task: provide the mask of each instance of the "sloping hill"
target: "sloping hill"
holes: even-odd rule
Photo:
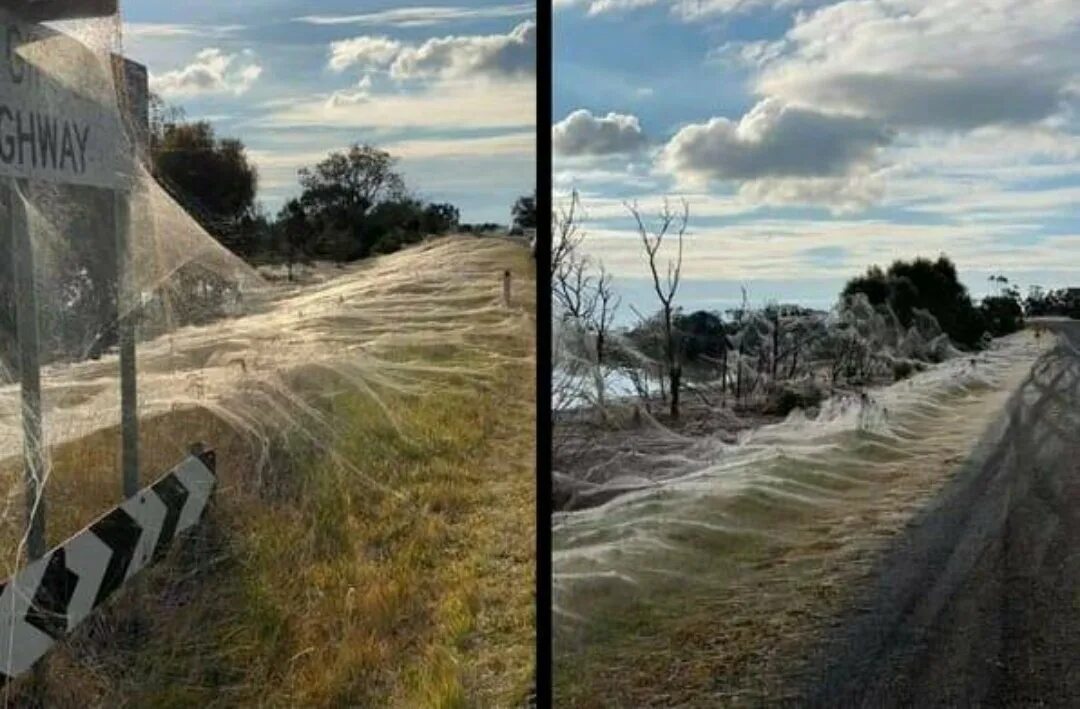
[[[193,539],[120,593],[46,661],[44,688],[22,681],[6,689],[8,701],[40,699],[48,706],[510,706],[523,702],[533,674],[535,347],[535,271],[527,249],[504,240],[449,237],[344,270],[326,282],[271,296],[246,317],[183,330],[140,347],[141,448],[144,483],[176,462],[193,440],[216,448],[221,481],[214,506]],[[57,543],[118,501],[115,361],[104,360],[46,372],[53,464],[48,486],[50,544]],[[17,564],[16,543],[22,527],[21,504],[11,504],[0,528],[11,569]],[[17,466],[8,462],[9,499],[18,502]],[[507,306],[502,293],[504,270],[511,270],[514,295]]]

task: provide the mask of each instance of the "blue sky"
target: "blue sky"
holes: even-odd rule
[[[535,5],[521,2],[422,0],[422,4],[393,0],[263,0],[246,2],[129,0],[123,4],[125,54],[149,66],[152,86],[171,104],[183,107],[190,119],[210,119],[220,135],[243,139],[260,171],[260,199],[274,213],[286,197],[298,193],[297,170],[355,142],[370,142],[397,155],[409,186],[426,199],[452,202],[461,209],[463,221],[508,223],[513,199],[534,189],[535,180]]]
[[[684,306],[726,309],[739,301],[744,284],[753,303],[776,299],[828,307],[846,279],[872,265],[918,256],[950,255],[976,297],[992,290],[987,277],[1000,272],[1018,285],[1080,286],[1080,58],[1080,2],[1064,0],[555,0],[554,125],[556,204],[576,187],[586,209],[587,248],[613,273],[627,299],[640,308],[653,308],[639,241],[623,201],[637,202],[647,216],[656,214],[664,197],[688,199],[692,218],[686,242]]]

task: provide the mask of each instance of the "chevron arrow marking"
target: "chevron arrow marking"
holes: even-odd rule
[[[188,458],[158,481],[103,516],[66,542],[30,564],[0,586],[0,684],[25,673],[61,639],[127,581],[148,565],[161,558],[177,536],[198,523],[207,505],[216,482],[213,452]]]

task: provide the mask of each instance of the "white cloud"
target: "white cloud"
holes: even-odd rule
[[[685,21],[690,22],[718,15],[749,11],[762,8],[794,8],[799,6],[812,4],[820,0],[673,0],[672,12]]]
[[[737,282],[758,279],[824,278],[845,279],[872,264],[886,265],[895,259],[909,259],[917,255],[935,257],[944,250],[964,271],[1001,270],[1004,266],[1011,273],[1051,268],[1080,274],[1080,260],[1062,261],[1061,254],[1079,253],[1080,236],[1074,234],[1032,239],[1039,226],[1024,223],[1006,224],[962,223],[935,225],[913,224],[881,220],[854,220],[758,219],[717,226],[702,226],[692,221],[702,205],[691,198],[691,227],[682,276],[688,280],[729,280]],[[586,224],[586,245],[592,254],[600,258],[618,279],[644,277],[640,245],[625,209],[617,225],[605,227]],[[838,254],[827,261],[806,258],[808,251],[832,249]],[[642,205],[646,215],[653,213],[655,199]],[[587,199],[584,210],[590,215],[595,211]]]
[[[578,109],[553,126],[553,134],[552,139],[555,152],[566,156],[585,155],[606,155],[635,152],[645,146],[647,141],[637,117],[610,112],[605,116],[595,116],[588,110]]]
[[[386,36],[363,36],[331,43],[330,48],[331,57],[329,64],[330,68],[339,72],[354,66],[358,66],[365,69],[370,68],[385,67],[395,60],[403,48],[403,44]]]
[[[450,36],[430,39],[419,46],[406,48],[399,54],[391,67],[391,74],[396,78],[405,79],[430,77],[443,78],[458,78],[482,76],[497,78],[520,78],[534,76],[536,64],[536,24],[530,20],[520,24],[505,35]]]
[[[572,169],[556,169],[553,174],[553,192],[557,194],[576,189],[582,189],[588,186],[601,185],[609,189],[614,185],[618,185],[621,190],[656,190],[655,178],[647,174],[641,174],[625,169],[614,169],[604,166],[589,165],[585,167],[576,167]],[[617,202],[621,205],[621,199]]]
[[[536,59],[535,22],[525,21],[506,34],[449,36],[432,38],[418,45],[403,43],[384,36],[364,36],[332,43],[330,65],[333,70],[340,71],[356,66],[365,69],[388,68],[391,76],[399,80],[434,78],[439,79],[473,78],[518,79],[532,77],[535,73]]]
[[[660,167],[686,185],[721,181],[742,182],[741,191],[748,198],[772,202],[782,201],[821,202],[848,206],[878,196],[881,190],[873,184],[874,168],[881,148],[889,142],[891,135],[876,122],[856,117],[828,114],[787,106],[775,99],[767,99],[758,103],[737,123],[724,118],[714,118],[706,123],[686,126],[673,136],[658,157]]]
[[[733,83],[748,80],[750,111],[710,119],[682,113],[692,124],[674,130],[649,175],[634,174],[627,159],[563,160],[554,176],[558,190],[585,190],[589,248],[620,278],[645,279],[638,242],[622,201],[635,195],[651,214],[658,195],[683,191],[692,204],[684,275],[690,280],[845,279],[870,264],[948,253],[967,278],[1004,269],[1008,275],[1029,274],[1031,278],[1080,276],[1080,233],[1075,229],[1080,192],[1080,39],[1080,4],[1074,0],[837,0],[780,3],[763,0],[555,0],[558,7],[572,6],[595,15],[647,6],[672,12],[671,21],[702,20],[699,36],[720,37],[712,51],[703,72],[725,85],[722,94],[728,101]],[[741,29],[703,18],[784,5],[803,8],[791,14],[790,30],[746,39]],[[832,218],[774,208],[793,204],[825,206]],[[626,76],[629,112],[643,115],[633,102],[634,77]],[[849,214],[872,204],[878,207],[855,218]],[[599,71],[586,79],[608,78]]]
[[[310,127],[364,129],[393,128],[430,128],[439,127],[452,129],[535,126],[535,84],[528,82],[508,83],[498,91],[471,81],[445,82],[438,90],[414,93],[380,94],[377,101],[341,102],[331,103],[328,95],[271,102],[264,105],[265,114],[252,120],[250,124],[258,127],[293,128]]]
[[[152,23],[124,22],[123,31],[125,38],[130,39],[206,38],[220,38],[232,35],[247,28],[242,25],[226,25],[222,26],[169,23]]]
[[[887,194],[886,179],[918,172],[911,161],[935,161],[931,150],[889,150],[895,139],[903,146],[925,141],[924,136],[952,136],[943,156],[966,155],[984,167],[1010,160],[1015,163],[1075,158],[1076,140],[1067,127],[1076,120],[1068,103],[1080,77],[1080,65],[1071,47],[1080,45],[1080,5],[1070,0],[998,0],[976,4],[966,0],[843,0],[816,11],[796,13],[792,27],[781,39],[727,43],[710,54],[712,59],[731,60],[759,72],[751,84],[760,102],[736,123],[723,117],[683,128],[669,141],[658,164],[685,185],[729,180],[744,200],[765,204],[814,203],[848,210],[879,201]],[[718,0],[705,6],[735,8],[741,3]],[[882,164],[891,157],[903,160],[895,171]]]
[[[448,23],[454,21],[470,21],[487,19],[535,15],[535,4],[524,3],[477,8],[456,6],[421,6],[391,9],[350,15],[313,15],[296,18],[297,22],[315,25],[361,25],[378,26],[417,27]]]
[[[649,189],[657,194],[675,187],[706,192],[730,210],[801,204],[826,206],[836,215],[875,204],[919,212],[932,218],[1000,234],[1005,228],[1037,230],[1037,225],[1075,217],[1075,188],[1061,186],[1061,179],[1080,174],[1080,58],[1080,4],[1072,0],[843,0],[812,10],[820,3],[761,0],[557,0],[558,7],[579,6],[596,15],[647,6],[667,7],[682,21],[761,7],[804,7],[793,15],[791,28],[780,37],[727,41],[708,57],[750,72],[750,88],[758,103],[741,117],[703,119],[679,129],[658,154]],[[619,173],[605,170],[593,177],[606,191],[619,184]],[[560,185],[579,184],[574,171],[559,172]],[[1032,180],[1057,180],[1053,188],[1032,184]],[[639,178],[624,172],[623,189]],[[587,153],[586,148],[559,151],[563,155]],[[964,258],[981,263],[973,248]],[[897,241],[897,255],[906,255]]]
[[[262,67],[257,61],[253,52],[249,50],[234,54],[227,54],[217,48],[209,48],[198,53],[192,63],[182,68],[159,75],[151,74],[151,88],[166,97],[189,96],[203,94],[231,94],[239,96],[249,91],[262,74]]]
[[[420,139],[405,140],[386,144],[385,149],[406,159],[445,159],[484,156],[506,156],[515,155],[533,159],[536,152],[536,136],[534,131],[523,131],[494,136],[474,138]]]
[[[802,5],[813,4],[821,0],[554,0],[554,8],[561,9],[577,6],[585,7],[589,15],[599,15],[630,11],[644,7],[667,5],[673,15],[686,22],[691,22],[718,15],[746,12],[764,7],[779,8],[793,8]]]
[[[755,205],[783,206],[795,204],[827,206],[833,214],[846,214],[859,211],[881,200],[887,190],[882,171],[861,169],[842,177],[794,178],[775,177],[761,178],[744,182],[739,186],[738,195],[740,200]]]
[[[355,87],[348,89],[334,92],[327,101],[327,104],[331,109],[363,103],[371,100],[371,91],[373,84],[370,74],[365,74]]]
[[[556,0],[555,7],[562,7],[576,5],[587,5],[589,15],[598,15],[626,11],[657,4],[658,0]]]
[[[961,130],[990,125],[1029,124],[1050,118],[1060,110],[1069,86],[1080,74],[1074,47],[1080,46],[1080,4],[1072,0],[997,0],[991,3],[962,0],[846,0],[808,14],[800,14],[786,36],[789,51],[768,62],[754,88],[760,95],[778,97],[793,104],[872,117],[899,128]]]
[[[779,57],[787,45],[784,39],[774,41],[768,40],[740,41],[730,41],[710,51],[706,57],[711,61],[741,67],[758,68]]]

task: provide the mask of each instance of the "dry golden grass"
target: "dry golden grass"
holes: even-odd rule
[[[337,399],[334,414],[347,432],[335,447],[350,466],[338,465],[297,437],[274,440],[274,468],[259,479],[254,474],[255,444],[203,409],[179,412],[142,422],[143,469],[163,472],[182,458],[189,442],[204,440],[217,450],[220,482],[214,503],[195,535],[121,591],[46,659],[43,688],[22,680],[8,688],[10,702],[29,702],[36,695],[45,706],[212,707],[417,707],[516,706],[525,703],[534,667],[535,371],[533,328],[524,328],[494,343],[497,365],[484,386],[437,388],[418,396],[379,390],[380,399],[395,411],[397,428],[363,395]],[[49,490],[49,544],[65,539],[118,501],[118,432],[110,430],[54,450]],[[469,366],[477,351],[441,347],[432,357],[442,364]],[[532,260],[522,248],[509,263],[526,289],[535,282]],[[20,515],[11,513],[0,532],[10,551]],[[365,482],[365,476],[395,492],[382,492]]]

